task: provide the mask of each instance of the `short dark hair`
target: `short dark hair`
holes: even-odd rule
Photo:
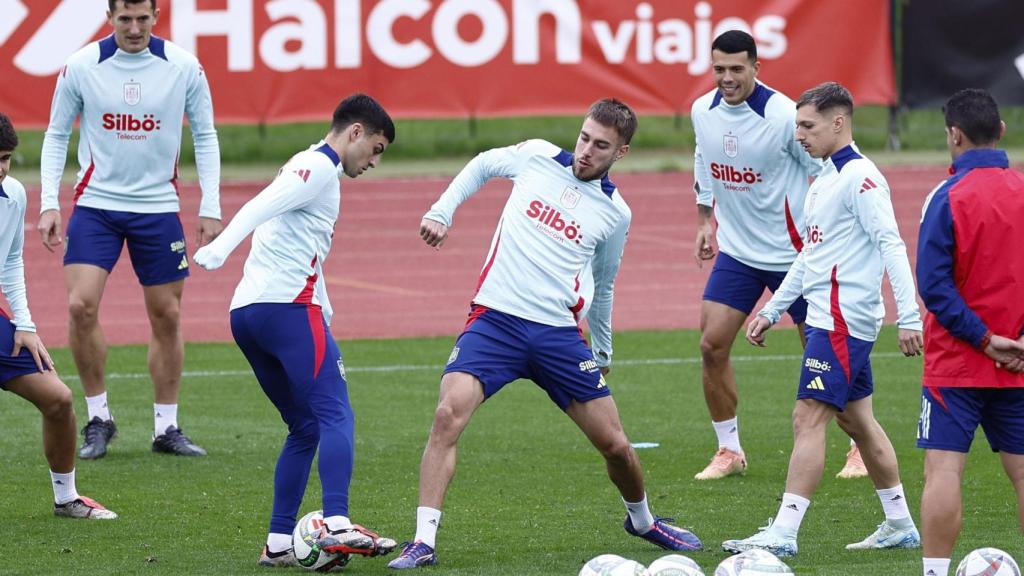
[[[629,144],[638,127],[638,121],[635,113],[628,105],[614,98],[606,98],[593,103],[586,116],[601,124],[615,129],[625,144]]]
[[[757,50],[754,38],[746,32],[739,30],[730,30],[719,35],[712,43],[712,51],[718,50],[727,54],[733,54],[742,52],[746,52],[751,63],[757,62]]]
[[[389,143],[393,143],[395,138],[395,126],[390,116],[382,106],[371,96],[361,93],[357,93],[346,98],[338,105],[333,114],[331,130],[337,133],[344,131],[348,126],[354,123],[361,123],[369,134],[375,134],[383,132]]]
[[[848,89],[835,82],[825,82],[805,91],[800,97],[796,105],[797,109],[806,105],[813,105],[820,113],[835,108],[841,108],[844,114],[852,116],[854,107],[852,96]]]
[[[0,112],[0,151],[8,152],[13,151],[17,148],[19,141],[17,134],[9,118],[4,114]]]
[[[115,12],[116,8],[117,2],[122,2],[126,6],[130,4],[141,4],[149,1],[154,12],[157,8],[157,0],[108,0],[108,6],[111,13]]]
[[[988,91],[981,89],[963,89],[952,95],[943,107],[946,126],[959,128],[973,144],[980,145],[993,144],[999,140],[1001,129],[1001,120],[997,103]]]

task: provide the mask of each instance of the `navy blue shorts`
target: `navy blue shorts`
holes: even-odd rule
[[[747,265],[724,253],[719,253],[709,277],[703,295],[703,299],[727,305],[748,315],[752,312],[754,307],[763,294],[766,288],[774,293],[778,288],[787,273],[761,270]],[[788,313],[796,324],[804,323],[807,315],[807,303],[801,295],[788,309]]]
[[[487,399],[513,380],[524,378],[533,380],[564,412],[572,401],[583,402],[610,395],[610,391],[605,382],[591,350],[577,327],[556,327],[534,322],[480,306],[474,306],[465,330],[458,338],[443,373],[458,372],[471,374],[482,383]]]
[[[919,418],[917,444],[918,448],[945,450],[965,453],[969,452],[977,426],[981,426],[992,450],[1024,456],[1024,388],[995,388],[925,387],[922,391],[921,413]]]
[[[0,389],[6,390],[5,384],[9,381],[21,376],[29,374],[39,373],[39,369],[29,351],[23,348],[17,356],[11,357],[14,345],[14,334],[16,330],[5,311],[0,310]]]
[[[65,245],[64,264],[88,264],[98,266],[111,273],[120,256],[123,245],[127,243],[132,264],[140,284],[146,286],[165,284],[186,278],[189,274],[184,233],[178,213],[167,213],[149,214],[107,210],[75,206],[67,226]]]
[[[797,397],[799,399],[813,399],[834,406],[840,411],[844,410],[848,402],[854,401],[870,396],[873,392],[873,379],[869,356],[874,343],[838,333],[812,327],[807,327],[806,332],[806,345]]]

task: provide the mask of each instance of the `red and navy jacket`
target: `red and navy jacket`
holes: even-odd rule
[[[955,158],[950,171],[951,177],[939,185],[925,202],[919,237],[916,276],[919,291],[928,313],[925,322],[925,351],[923,385],[927,387],[978,387],[987,388],[1024,387],[1024,376],[996,368],[994,362],[981,351],[992,334],[1014,337],[1024,334],[1024,247],[1015,245],[1024,239],[1024,175],[1009,168],[1006,152],[994,149],[973,149]]]

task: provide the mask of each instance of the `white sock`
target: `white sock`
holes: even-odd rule
[[[75,471],[64,474],[50,471],[52,488],[54,493],[54,499],[56,504],[64,504],[73,501],[79,497],[76,487],[75,478]]]
[[[340,515],[336,515],[324,518],[324,521],[329,531],[334,532],[341,530],[352,528],[352,523],[348,517]]]
[[[795,494],[788,493],[784,493],[781,505],[773,523],[771,527],[785,532],[783,533],[791,533],[795,536],[798,532],[806,511],[810,504],[810,500]]]
[[[268,552],[273,553],[278,553],[292,549],[292,535],[290,534],[269,533],[266,541]]]
[[[742,452],[739,440],[738,427],[738,416],[728,420],[719,422],[712,422],[715,431],[718,439],[719,447],[728,449],[734,452],[738,453]]]
[[[112,420],[107,401],[107,392],[106,391],[93,397],[86,396],[86,398],[89,420],[97,417],[104,421]]]
[[[652,527],[654,523],[654,518],[649,508],[646,493],[640,502],[632,503],[623,500],[628,512],[633,527],[638,533],[643,534],[649,531]]]
[[[951,562],[950,558],[923,558],[923,576],[948,576],[949,566]]]
[[[886,489],[876,490],[884,511],[887,521],[899,521],[906,519],[910,520],[910,515],[903,489],[902,483],[894,487]],[[897,522],[896,525],[901,527],[902,523]],[[913,525],[912,519],[909,524]]]
[[[177,428],[177,416],[178,404],[158,404],[154,403],[154,422],[155,436],[159,436],[165,434],[168,427],[172,426]]]
[[[420,541],[434,549],[436,542],[436,535],[439,525],[442,513],[440,510],[422,506],[417,508],[417,526],[414,540]]]

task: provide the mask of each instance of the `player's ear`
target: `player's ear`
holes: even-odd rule
[[[620,146],[615,155],[615,160],[621,160],[629,151],[630,147],[629,143],[624,145]]]
[[[351,124],[349,128],[349,137],[350,141],[356,141],[363,135],[364,129],[361,123],[357,122]]]

